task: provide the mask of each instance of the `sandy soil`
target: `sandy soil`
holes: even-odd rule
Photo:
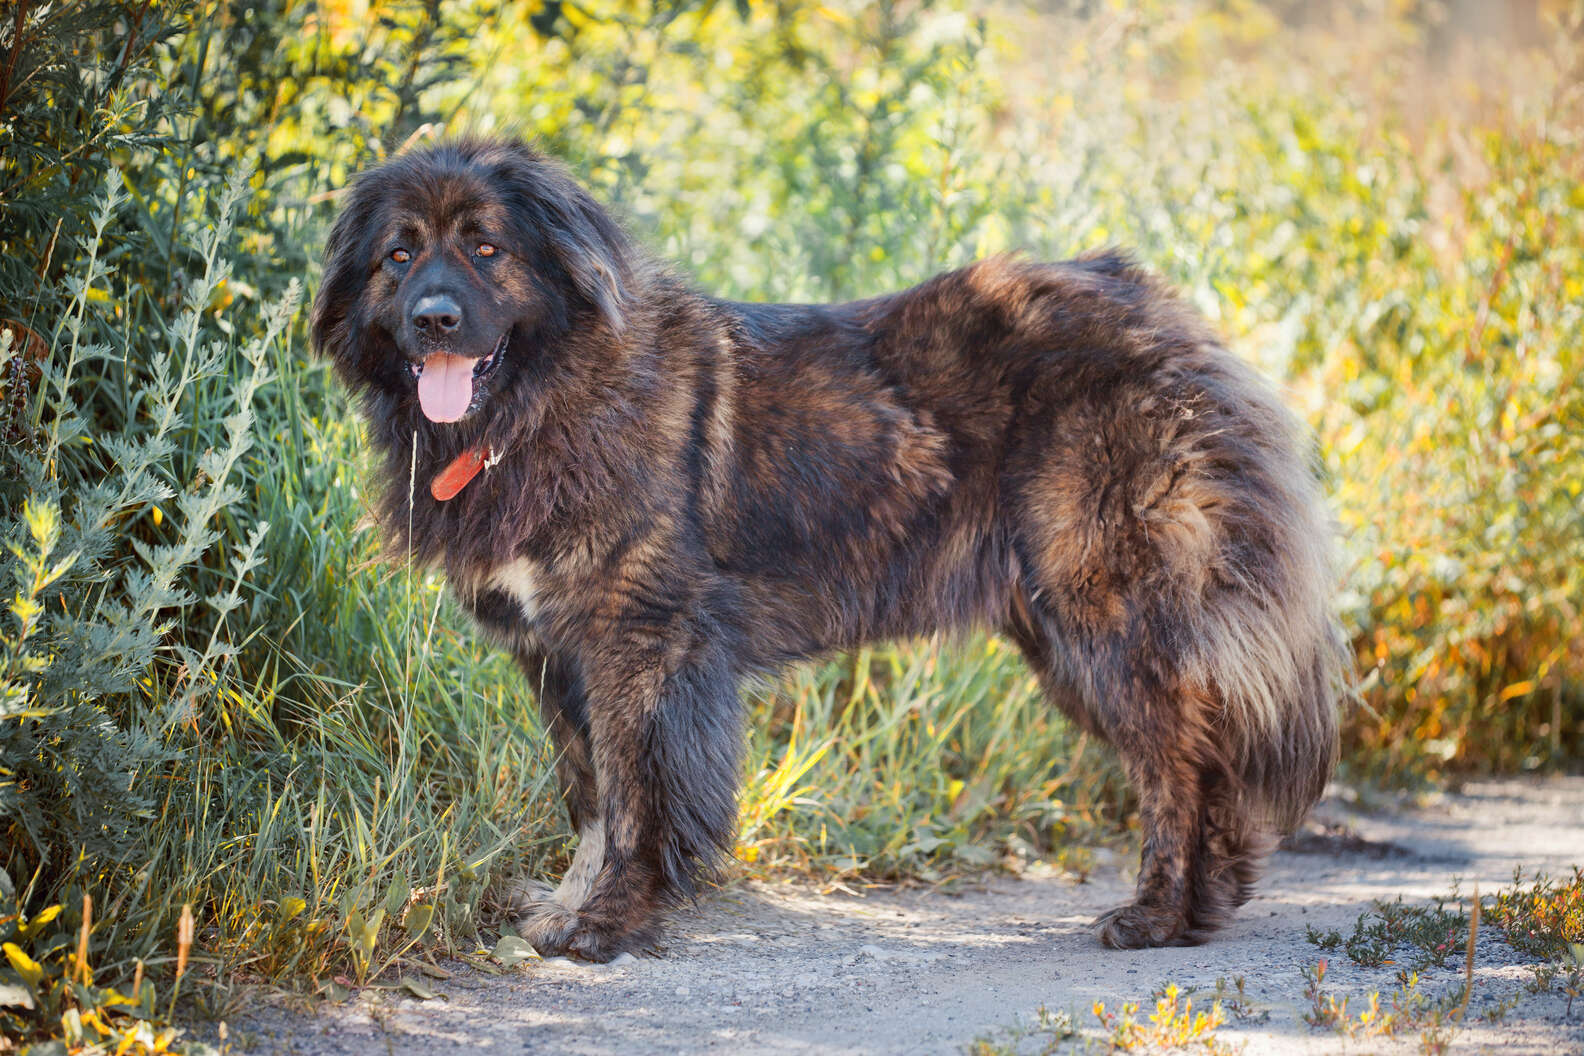
[[[1323,803],[1299,848],[1275,855],[1259,894],[1215,942],[1195,948],[1112,953],[1098,946],[1087,923],[1128,894],[1127,863],[1106,863],[1085,884],[1066,879],[995,878],[953,894],[928,890],[822,893],[804,884],[739,884],[675,918],[661,951],[607,967],[561,961],[529,962],[509,975],[489,976],[461,967],[451,980],[429,982],[439,997],[425,1002],[390,991],[368,991],[312,1014],[260,1008],[230,1028],[243,1051],[313,1055],[474,1051],[513,1053],[952,1053],[981,1036],[1024,1052],[1039,1052],[1051,1036],[1018,1037],[1014,1027],[1032,1022],[1037,1009],[1068,1010],[1081,1027],[1093,1027],[1092,1003],[1134,1000],[1152,1009],[1151,992],[1169,982],[1197,988],[1201,1008],[1219,978],[1243,978],[1253,1014],[1229,1022],[1219,1034],[1248,1053],[1418,1052],[1421,1034],[1363,1039],[1316,1031],[1305,1023],[1302,968],[1328,955],[1327,990],[1342,995],[1395,990],[1397,966],[1358,968],[1339,950],[1327,955],[1304,939],[1306,925],[1346,932],[1375,899],[1427,900],[1476,883],[1486,894],[1511,881],[1514,867],[1562,874],[1584,861],[1584,778],[1480,783],[1415,810],[1367,814],[1334,797]],[[1584,1053],[1584,999],[1565,1020],[1559,995],[1527,995],[1495,1025],[1478,1014],[1519,991],[1534,975],[1491,928],[1481,932],[1469,1023],[1454,1032],[1451,1052]],[[1420,988],[1435,994],[1460,984],[1462,960],[1456,966],[1426,971]]]

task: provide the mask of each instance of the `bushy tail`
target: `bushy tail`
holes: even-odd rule
[[[1263,731],[1246,748],[1242,762],[1245,786],[1258,802],[1250,803],[1254,813],[1281,835],[1292,831],[1323,793],[1338,759],[1338,703],[1346,691],[1347,656],[1339,633],[1328,627],[1332,633],[1313,643],[1313,652],[1296,680],[1283,687],[1290,697],[1283,701],[1282,720],[1275,729]]]
[[[1215,450],[1216,439],[1207,441],[1213,458],[1237,462],[1239,487],[1219,490],[1218,516],[1227,544],[1219,571],[1225,587],[1206,600],[1197,620],[1194,667],[1221,700],[1231,774],[1241,776],[1241,793],[1251,814],[1280,833],[1292,830],[1323,791],[1337,761],[1339,706],[1349,687],[1350,658],[1332,605],[1337,579],[1333,542],[1336,534],[1322,497],[1305,433],[1265,383],[1250,370],[1228,358],[1216,363],[1223,385],[1235,391],[1241,417],[1256,424],[1234,450]]]

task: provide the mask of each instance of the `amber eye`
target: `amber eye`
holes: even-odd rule
[[[480,243],[476,249],[476,255],[482,257],[492,257],[497,251],[495,246],[489,243]]]
[[[390,259],[397,263],[407,263],[411,258],[411,254],[405,248],[397,248],[391,252]]]

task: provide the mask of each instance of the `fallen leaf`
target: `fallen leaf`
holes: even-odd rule
[[[0,1007],[19,1007],[30,1011],[35,1008],[35,1002],[31,993],[22,987],[8,984],[0,984]]]
[[[403,977],[400,982],[400,987],[415,997],[421,1000],[434,1000],[441,996],[411,977]]]
[[[516,935],[503,935],[496,945],[490,956],[507,968],[512,968],[523,961],[531,959],[539,959],[539,954],[527,941]]]
[[[453,977],[453,973],[439,966],[422,961],[412,962],[415,968],[424,974],[437,979],[445,980]]]

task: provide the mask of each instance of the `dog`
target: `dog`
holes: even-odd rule
[[[792,663],[879,639],[989,628],[1016,642],[1053,706],[1115,748],[1138,799],[1143,841],[1135,898],[1095,922],[1105,946],[1131,948],[1202,942],[1250,897],[1261,859],[1320,796],[1334,765],[1346,656],[1332,611],[1331,533],[1306,436],[1267,385],[1162,283],[1115,250],[1050,264],[997,256],[889,295],[833,306],[738,303],[704,296],[647,255],[557,162],[516,141],[466,139],[415,149],[356,178],[331,231],[311,321],[312,341],[358,400],[382,468],[374,515],[391,554],[443,571],[456,598],[520,665],[557,747],[557,776],[580,843],[558,889],[524,888],[519,929],[540,952],[603,961],[653,941],[665,910],[688,896],[734,846],[743,740],[739,684]]]

